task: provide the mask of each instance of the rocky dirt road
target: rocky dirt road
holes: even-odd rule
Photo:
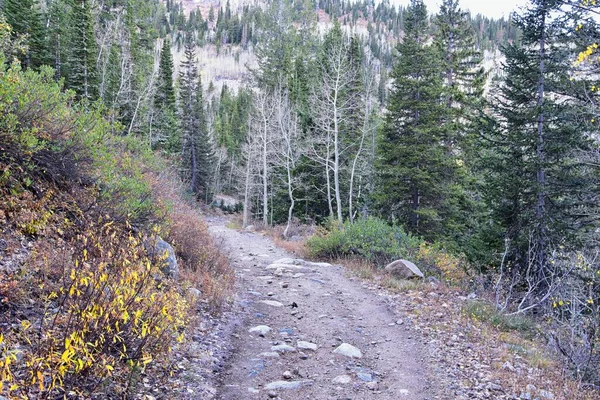
[[[240,318],[234,330],[231,345],[232,351],[220,372],[216,398],[225,400],[278,398],[283,399],[402,399],[421,400],[438,398],[418,337],[403,316],[393,312],[382,297],[364,287],[359,281],[346,277],[343,267],[299,260],[275,246],[271,240],[257,233],[241,232],[227,228],[225,218],[208,219],[211,233],[227,247],[237,275],[238,289],[236,298],[240,311]]]

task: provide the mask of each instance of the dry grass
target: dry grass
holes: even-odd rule
[[[266,226],[262,221],[253,221],[251,225],[253,225],[256,232],[259,232],[267,236],[271,237],[274,242],[277,246],[298,257],[303,258],[308,258],[308,250],[306,246],[306,239],[315,233],[316,227],[312,225],[306,225],[302,224],[296,219],[288,231],[289,240],[284,237],[285,225]],[[237,226],[238,219],[232,219],[230,223],[233,227]],[[241,216],[239,222],[239,229],[241,229]]]
[[[191,286],[201,290],[203,300],[209,303],[214,310],[218,311],[222,305],[229,301],[234,287],[234,274],[227,258],[219,249],[208,232],[207,227],[196,204],[184,201],[183,198],[184,188],[173,171],[166,171],[159,174],[148,174],[147,179],[151,185],[155,203],[163,216],[166,228],[166,238],[174,247],[181,265],[180,274],[182,280],[188,282]]]

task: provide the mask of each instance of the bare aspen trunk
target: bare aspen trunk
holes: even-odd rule
[[[268,122],[265,117],[263,121],[263,136],[263,147],[262,162],[263,172],[262,176],[263,180],[263,221],[266,226],[269,226],[268,219],[268,209],[269,211],[268,202],[268,161],[267,157],[268,151]]]
[[[334,215],[333,207],[331,191],[330,163],[331,152],[330,143],[330,135],[328,132],[327,139],[327,150],[325,164],[326,183],[327,187],[327,198],[330,218]]]
[[[343,223],[342,207],[341,200],[340,186],[339,179],[339,159],[340,155],[339,146],[339,123],[337,117],[337,106],[334,109],[334,184],[336,203],[337,216],[339,224]],[[336,95],[337,98],[337,92]]]
[[[287,224],[283,234],[285,238],[288,238],[288,234],[292,223],[293,214],[295,203],[293,192],[293,187],[292,168],[291,161],[292,155],[291,142],[288,137],[287,146],[287,155],[286,162],[287,178],[288,196],[290,201],[290,205],[288,209],[288,215]]]
[[[353,196],[354,198],[354,183],[356,171],[356,167],[360,156],[362,152],[364,144],[366,134],[368,117],[365,115],[365,120],[362,131],[361,139],[358,151],[355,155],[352,166],[350,179],[349,192],[349,215],[350,223],[354,223]]]
[[[245,229],[248,225],[248,223],[250,208],[249,198],[250,193],[251,175],[252,153],[250,149],[249,152],[246,168],[245,185],[244,197],[243,214],[243,226]]]

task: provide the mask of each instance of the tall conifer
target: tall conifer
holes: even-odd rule
[[[198,71],[195,50],[195,45],[191,37],[186,35],[185,42],[184,59],[181,64],[180,77],[180,114],[182,137],[182,153],[184,178],[189,182],[190,191],[200,199],[210,200],[209,188],[212,175],[213,155],[212,147],[209,140],[204,107],[202,83]]]
[[[392,72],[393,86],[389,95],[388,110],[378,150],[378,187],[376,195],[382,216],[403,224],[409,232],[431,239],[460,234],[460,218],[457,209],[458,196],[455,182],[459,173],[458,163],[446,150],[445,143],[448,137],[448,112],[443,100],[442,64],[437,48],[429,43],[430,38],[427,11],[422,0],[412,0],[406,12],[405,38],[397,47],[399,56]]]
[[[560,246],[567,248],[574,243],[579,226],[575,218],[584,193],[590,190],[573,159],[575,152],[587,147],[585,122],[591,120],[578,98],[584,91],[581,80],[570,81],[569,75],[572,65],[568,41],[564,41],[567,30],[563,18],[556,18],[563,2],[556,0],[534,0],[523,16],[514,16],[514,22],[523,32],[522,44],[507,45],[503,51],[506,58],[504,69],[506,75],[492,103],[493,118],[488,118],[486,127],[482,131],[487,133],[487,141],[481,144],[489,149],[482,160],[487,173],[486,194],[495,217],[502,229],[508,248],[505,260],[523,273],[527,271],[537,278],[538,290],[545,290],[553,278],[548,254]]]
[[[25,67],[37,68],[47,62],[47,54],[46,31],[43,22],[42,14],[38,0],[4,0],[1,4],[1,11],[4,15],[7,23],[11,25],[14,35],[26,35],[27,50],[21,60]]]
[[[71,41],[70,72],[67,82],[68,86],[76,92],[79,98],[89,100],[93,100],[97,98],[98,89],[97,84],[97,72],[96,68],[97,48],[94,32],[94,20],[91,10],[90,0],[73,0],[72,12],[72,16],[71,20],[73,25]]]

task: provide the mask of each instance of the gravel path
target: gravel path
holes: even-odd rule
[[[209,218],[210,232],[229,248],[231,261],[236,271],[238,286],[236,301],[240,319],[232,335],[232,351],[219,374],[216,398],[225,400],[278,398],[283,399],[402,399],[421,400],[437,398],[422,346],[419,337],[402,316],[391,311],[385,298],[367,289],[359,282],[345,276],[343,267],[296,260],[291,255],[276,247],[270,239],[256,233],[240,232],[226,227],[227,220],[223,218]]]

